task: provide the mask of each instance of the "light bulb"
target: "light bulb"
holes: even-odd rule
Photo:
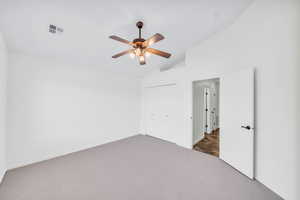
[[[141,56],[142,52],[140,48],[137,48],[135,51],[135,52],[137,56]]]
[[[139,56],[139,60],[142,62],[145,62],[145,60],[144,56]]]
[[[135,54],[134,53],[131,53],[129,54],[130,58],[133,58],[131,59],[135,58]]]

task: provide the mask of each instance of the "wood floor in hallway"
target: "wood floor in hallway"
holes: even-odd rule
[[[209,134],[205,133],[205,137],[193,146],[193,148],[194,150],[209,154],[219,157],[219,129],[218,129]]]

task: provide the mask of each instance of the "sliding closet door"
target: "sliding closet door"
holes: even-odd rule
[[[182,122],[182,118],[183,118],[180,107],[182,102],[179,101],[182,97],[179,92],[177,84],[169,84],[167,85],[160,85],[156,86],[148,87],[144,89],[145,93],[144,99],[145,103],[146,133],[149,135],[165,140],[176,143],[178,142],[178,134],[182,134],[180,129]]]

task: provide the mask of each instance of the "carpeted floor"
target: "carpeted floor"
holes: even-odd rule
[[[79,152],[13,170],[7,172],[0,187],[0,200],[7,200],[202,200],[279,200],[280,198],[261,184],[245,177],[216,157],[202,153],[182,148],[174,144],[148,136],[136,136]]]

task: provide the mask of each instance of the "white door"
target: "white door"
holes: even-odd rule
[[[254,175],[254,69],[247,69],[238,72],[226,75],[220,79],[220,158],[247,176],[252,179]]]
[[[180,101],[179,100],[181,97],[176,84],[168,84],[170,85],[154,86],[156,87],[145,88],[145,105],[146,127],[146,134],[165,140],[172,142],[178,143],[177,139],[178,134],[182,134],[182,132],[178,125],[181,121],[182,113],[179,112]]]

